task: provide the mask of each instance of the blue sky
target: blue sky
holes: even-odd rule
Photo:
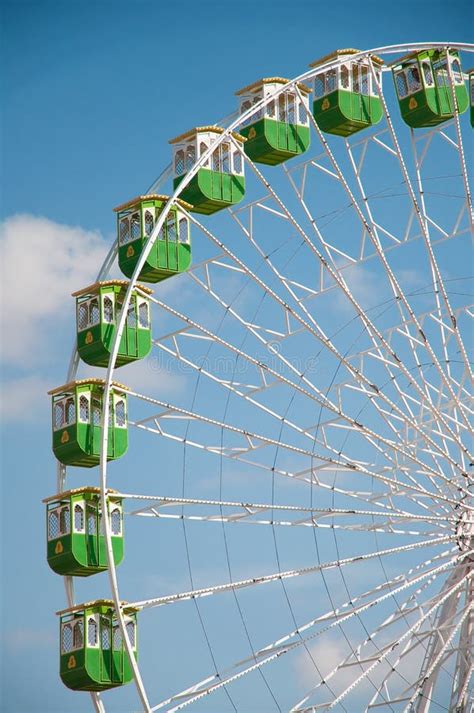
[[[4,399],[2,409],[2,604],[3,622],[1,663],[3,710],[13,713],[78,712],[88,710],[89,700],[66,690],[58,679],[55,611],[64,605],[62,584],[48,569],[44,556],[44,514],[41,499],[55,491],[55,464],[51,451],[47,388],[63,382],[74,332],[70,293],[92,278],[114,233],[113,206],[145,190],[170,160],[169,139],[193,126],[211,123],[235,110],[234,91],[260,77],[278,75],[291,77],[304,72],[309,62],[340,46],[366,48],[411,41],[470,41],[472,34],[470,2],[400,2],[389,5],[378,2],[353,3],[289,2],[192,3],[185,1],[175,4],[145,0],[108,2],[4,0],[2,8],[2,190],[1,207],[4,284],[6,307],[2,324]],[[128,545],[146,549],[146,555],[131,562],[126,587],[142,582],[149,594],[160,581],[160,567],[171,567],[180,547],[157,553],[147,541],[141,522]],[[132,691],[112,703],[111,710],[131,711]],[[163,393],[173,393],[173,376],[162,379]],[[124,462],[120,487],[132,491]],[[183,616],[174,623],[181,636],[188,625]],[[107,582],[104,577],[91,585],[98,595]],[[174,632],[171,623],[160,631],[159,637]],[[154,563],[144,575],[144,560]],[[254,556],[264,558],[264,548]],[[138,454],[134,469],[142,463]],[[162,660],[162,669],[172,675]]]

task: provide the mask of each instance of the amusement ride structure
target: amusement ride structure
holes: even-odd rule
[[[220,123],[195,128],[170,140],[172,163],[146,192],[116,207],[117,237],[93,285],[75,288],[77,340],[64,384],[51,390],[53,449],[58,465],[56,494],[46,498],[48,564],[64,579],[68,606],[60,611],[60,677],[74,691],[88,691],[95,711],[112,710],[114,693],[102,694],[133,680],[142,711],[215,710],[367,711],[467,713],[473,709],[474,567],[474,496],[472,441],[472,305],[469,301],[473,212],[467,149],[474,120],[474,72],[463,68],[474,46],[456,43],[416,43],[368,50],[342,49],[320,59],[296,79],[263,78],[237,91],[238,111]],[[145,596],[136,589],[140,567],[167,578],[147,579]],[[127,603],[119,572],[129,562],[137,568],[127,579]],[[173,691],[156,668],[166,669],[170,657]],[[126,387],[128,370],[144,387]],[[78,588],[95,593],[76,601]]]

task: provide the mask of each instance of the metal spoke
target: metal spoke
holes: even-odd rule
[[[347,686],[344,689],[340,694],[321,708],[325,710],[331,710],[337,705],[352,691],[358,686],[387,658],[389,654],[396,650],[405,640],[410,638],[414,633],[418,632],[423,623],[431,616],[454,594],[463,586],[466,580],[470,579],[472,575],[466,574],[463,578],[450,588],[444,595],[439,597],[435,604],[420,616],[413,625],[408,628],[401,636],[387,645],[382,653],[367,660],[369,664],[357,678]],[[303,711],[315,710],[313,707],[300,707],[299,704],[293,709],[299,713]]]
[[[272,388],[278,381],[290,385],[301,393],[334,412],[336,416],[345,420],[350,427],[354,427],[354,419],[346,414],[325,396],[314,395],[296,383],[290,381],[260,361],[252,357],[244,351],[226,343],[214,333],[205,329],[199,324],[159,301],[154,300],[161,308],[186,322],[187,326],[181,330],[165,336],[155,342],[161,349],[209,379],[232,391],[258,408],[270,413],[269,409],[251,396],[266,389]],[[197,328],[200,333],[220,344],[255,366],[261,371],[271,375],[273,381],[263,378],[260,385],[245,385],[222,379],[204,368],[196,362],[186,358],[183,353],[183,345],[190,342],[195,335],[190,330],[191,325]],[[416,462],[424,468],[427,474],[431,473],[436,480],[436,474],[443,478],[442,468],[439,464],[435,472],[426,463],[422,464],[420,460],[394,443],[374,432],[358,422],[358,431],[377,448],[380,448],[372,439]],[[225,308],[227,313],[232,315],[264,344],[270,353],[272,346],[261,333],[263,327],[259,325],[260,333],[255,331],[254,326],[248,324],[230,305],[220,298],[217,294],[213,293],[213,297]],[[280,353],[276,353],[274,357],[286,365],[289,364]],[[210,276],[207,272],[207,285],[203,288],[212,293],[210,285]],[[301,432],[304,430],[292,424],[288,424]],[[264,331],[275,334],[275,331],[268,328]],[[297,369],[290,364],[290,368],[297,374]],[[315,390],[311,382],[306,378],[307,383]],[[171,341],[171,346],[164,345],[166,341]],[[272,412],[278,420],[282,417]],[[186,338],[179,340],[180,335]]]
[[[395,148],[405,182],[424,238],[425,244],[434,276],[433,284],[434,292],[440,291],[451,321],[458,345],[471,379],[473,379],[472,371],[464,343],[458,329],[455,321],[453,312],[437,262],[430,241],[425,222],[419,207],[418,202],[403,157],[398,140],[382,89],[379,83],[372,61],[371,60],[370,67],[373,81],[377,89],[378,95],[384,110],[385,117],[388,125],[393,144]],[[453,397],[454,394],[451,386],[447,384],[448,389]],[[457,115],[456,102],[454,112]],[[469,423],[466,419],[466,424],[469,428]],[[462,412],[464,420],[466,416]]]
[[[384,393],[384,389],[372,383],[370,379],[352,364],[349,359],[340,354],[327,336],[322,333],[318,325],[308,323],[255,274],[240,260],[214,235],[194,218],[189,216],[193,223],[218,247],[224,252],[260,286],[266,294],[270,294],[293,319],[301,324],[305,330],[314,336],[335,355],[339,362],[346,367],[360,385],[361,391],[367,399],[376,409],[383,419],[388,412],[394,414],[416,431],[426,440],[428,444],[444,456],[449,458],[452,465],[463,473],[463,468],[451,458],[435,440],[427,433],[409,411],[408,415]],[[302,374],[301,378],[306,385],[315,390],[314,385]],[[384,401],[385,409],[381,408],[378,404],[379,399]],[[466,450],[459,444],[461,454]],[[180,317],[189,323],[193,323],[185,317]],[[241,226],[248,238],[248,232]],[[159,304],[170,311],[169,307]],[[332,410],[330,403],[326,406]],[[285,282],[286,289],[291,291]],[[399,437],[398,433],[394,428],[395,434]],[[276,354],[276,359],[281,358]],[[274,349],[271,354],[275,354]],[[265,365],[260,365],[265,369]]]
[[[315,470],[324,466],[330,466],[335,469],[353,471],[382,482],[390,486],[395,494],[399,489],[404,493],[408,491],[433,500],[456,505],[456,500],[408,482],[386,476],[381,472],[377,472],[366,467],[363,462],[341,453],[341,458],[337,459],[285,442],[207,417],[202,414],[183,409],[169,403],[129,390],[129,394],[142,400],[162,407],[164,411],[153,414],[137,422],[130,421],[129,423],[139,428],[176,441],[185,442],[189,446],[207,451],[216,455],[238,460],[245,460],[245,455],[267,447],[276,447],[311,459]],[[218,445],[210,445],[179,436],[166,431],[162,425],[163,420],[180,421],[185,420],[198,421],[228,431],[241,437],[240,445],[227,447]],[[474,510],[474,506],[466,505],[467,509]],[[154,422],[154,426],[147,425],[150,421]],[[295,475],[287,473],[291,478]]]
[[[437,707],[460,712],[472,705],[474,599],[473,368],[467,348],[474,305],[468,303],[468,276],[460,265],[474,224],[467,152],[458,101],[460,83],[452,52],[474,52],[474,46],[461,43],[412,43],[332,55],[293,80],[266,80],[266,89],[245,111],[233,111],[206,147],[197,143],[191,165],[176,179],[174,158],[147,191],[166,191],[171,182],[177,187],[156,213],[124,293],[116,304],[105,373],[99,445],[100,510],[110,595],[141,711],[205,708],[206,697],[221,691],[234,710],[263,708],[257,682],[278,710],[427,713]],[[133,486],[146,493],[109,487],[115,467],[113,421],[115,371],[130,336],[128,313],[139,278],[172,208],[202,168],[214,167],[215,151],[241,164],[247,198],[204,223],[179,203],[179,213],[192,229],[192,265],[182,275],[155,285],[152,352],[133,388],[127,388],[129,463],[143,443],[138,460],[143,476]],[[185,645],[167,690],[160,676],[141,665],[154,644],[147,641],[138,661],[125,623],[108,498],[111,493],[124,501],[127,528],[178,538],[177,546],[160,550],[160,585],[136,593],[143,628],[154,618],[166,617],[165,629],[176,648]],[[422,129],[410,129],[398,121],[382,91],[382,76],[389,78],[400,66],[387,62],[404,52],[439,49],[444,57],[449,119]],[[333,71],[337,87],[344,87],[340,66],[381,109],[382,121],[346,138],[323,131],[308,104],[303,83]],[[280,123],[282,102],[311,136],[311,150],[279,166],[265,165],[234,133],[268,115]],[[119,254],[115,241],[98,273],[99,282],[112,272]],[[67,372],[67,382],[76,379],[81,355],[74,347]],[[75,605],[74,577],[64,577],[67,605]],[[69,473],[65,465],[57,464],[58,493],[64,491]],[[101,692],[90,692],[95,713],[106,713]],[[167,580],[166,563],[175,575],[184,560],[184,579]],[[228,643],[214,625],[223,621],[228,626]],[[158,376],[143,373],[158,364]],[[185,656],[192,656],[193,673],[188,670]],[[215,557],[207,557],[207,547],[215,545]],[[188,678],[199,681],[181,690]],[[156,462],[170,464],[164,473]]]
[[[293,632],[279,639],[256,652],[254,657],[242,660],[230,668],[220,672],[218,676],[211,676],[153,707],[153,710],[157,710],[172,703],[182,701],[179,705],[167,710],[177,710],[220,688],[221,687],[242,677],[269,663],[273,662],[285,654],[295,650],[306,643],[330,629],[341,624],[343,619],[348,619],[358,614],[361,610],[370,608],[382,602],[396,593],[402,591],[424,579],[432,576],[451,564],[448,563],[403,583],[391,591],[372,600],[361,607],[340,616],[336,616],[332,622],[314,634],[301,638],[301,633],[311,628],[316,624],[320,622],[330,621],[335,613],[329,613],[302,626]],[[296,642],[290,640],[298,636]],[[350,606],[354,606],[351,601]]]
[[[271,582],[340,567],[356,562],[368,560],[379,557],[408,551],[424,547],[436,546],[454,539],[453,535],[446,535],[415,543],[351,557],[293,570],[289,570],[268,575],[257,576],[243,580],[198,589],[135,602],[131,606],[142,608],[156,607],[176,602],[210,595]]]
[[[166,519],[188,520],[196,522],[233,523],[241,523],[288,526],[299,526],[367,532],[383,532],[407,535],[438,535],[438,530],[433,532],[401,529],[396,524],[397,519],[403,522],[435,523],[442,529],[450,526],[450,520],[443,516],[427,515],[413,515],[407,512],[390,512],[334,508],[312,508],[278,504],[244,503],[184,498],[173,498],[161,496],[144,496],[122,495],[122,497],[143,499],[153,503],[129,512],[128,515]],[[181,508],[185,505],[219,508],[219,514],[184,514]],[[355,523],[335,524],[334,518],[345,516],[355,517]],[[357,523],[358,519],[382,517],[386,520],[379,524],[370,521]],[[275,515],[280,512],[298,516],[290,519],[278,520]],[[163,508],[180,507],[180,513],[163,512]],[[235,511],[228,513],[222,511],[232,507]],[[260,519],[261,514],[265,514],[271,519]],[[331,518],[332,523],[325,523],[323,518]]]
[[[430,357],[435,363],[441,378],[451,392],[455,396],[434,352],[425,333],[422,328],[401,287],[388,263],[387,259],[382,249],[380,240],[369,209],[368,209],[369,221],[367,221],[336,160],[323,134],[319,128],[311,112],[307,111],[308,117],[315,132],[320,140],[341,184],[348,195],[351,204],[356,212],[365,232],[369,237],[378,256],[383,266],[388,279],[401,316],[404,317],[401,308],[402,303],[407,311],[412,322],[415,326],[417,331],[417,338],[411,337],[409,343],[415,356],[417,364],[421,365],[416,354],[415,344],[428,350]],[[317,228],[314,220],[311,220],[316,233],[322,241],[320,232]],[[331,253],[326,249],[327,257],[332,261]],[[303,201],[302,201],[304,207],[310,218],[312,218]],[[297,188],[292,181],[293,188]],[[366,208],[368,208],[367,201],[365,201]],[[359,178],[359,190],[361,185]],[[298,195],[301,200],[302,196]]]
[[[241,146],[234,142],[236,148],[272,197],[282,210],[295,229],[299,232],[305,242],[315,256],[347,298],[359,316],[367,331],[368,336],[373,340],[375,349],[384,365],[391,368],[399,368],[410,381],[423,399],[423,390],[415,379],[413,380],[405,365],[384,338],[380,331],[368,317],[349,289],[342,275],[335,269],[328,262],[310,239],[281,199],[273,189],[260,171],[244,152]],[[463,451],[468,455],[469,453],[438,408],[431,404],[431,408],[446,430]],[[316,337],[329,349],[333,352],[333,347],[326,336],[309,313],[305,310],[306,316],[309,316],[316,329]],[[457,398],[450,384],[446,381],[446,386],[452,397],[456,402]],[[470,425],[462,409],[460,412],[465,422],[465,428],[470,429]],[[321,234],[313,220],[312,225],[320,240],[322,240]],[[383,356],[382,348],[389,354],[389,359]],[[433,353],[441,375],[442,371],[437,359]],[[474,456],[469,456],[470,460],[474,460]],[[360,373],[357,373],[357,378],[360,379]],[[452,314],[451,308],[448,314]]]

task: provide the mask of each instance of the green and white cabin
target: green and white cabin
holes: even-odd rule
[[[54,572],[63,576],[74,576],[85,577],[107,570],[106,542],[103,528],[100,489],[96,487],[81,487],[51,496],[42,501],[46,504],[47,546],[47,556],[48,564]],[[122,498],[115,495],[115,491],[108,489],[107,499],[110,522],[112,545],[115,565],[119,565],[123,558],[124,548]]]
[[[462,73],[458,52],[454,50],[439,49],[428,49],[408,54],[392,63],[392,72],[401,113],[403,119],[411,128],[420,128],[434,126],[453,118],[454,112],[452,90],[449,77],[448,61],[451,70],[458,112],[463,113],[467,109],[469,101]]]
[[[242,148],[246,138],[233,131],[231,139],[222,142],[214,151],[203,167],[200,168],[180,194],[180,198],[191,203],[193,212],[209,215],[240,202],[244,196],[245,190],[244,160],[234,141]],[[224,129],[212,126],[198,127],[171,140],[173,152],[173,189],[177,188],[184,177],[191,169],[199,158],[210,148]]]
[[[123,641],[120,627],[115,612],[114,603],[110,600],[98,600],[79,605],[57,612],[60,618],[60,676],[63,683],[70,689],[80,691],[102,691],[129,683],[133,677],[132,667]],[[137,637],[137,609],[122,602],[122,609],[126,623],[126,629],[136,659],[138,658]]]
[[[111,280],[97,282],[72,294],[76,299],[76,323],[78,352],[82,360],[88,364],[105,368],[109,362],[111,350],[116,331],[117,320],[123,303],[129,282],[122,280]],[[149,296],[153,290],[138,284],[132,292],[125,325],[120,342],[116,365],[118,367],[143,358],[149,354],[152,344],[152,338]]]
[[[310,132],[308,114],[310,89],[302,83],[298,85],[302,99],[298,95],[294,88],[281,93],[278,97],[269,101],[265,107],[241,124],[239,131],[247,140],[244,147],[246,153],[254,162],[270,165],[276,165],[305,152],[310,145]],[[239,102],[239,109],[241,114],[249,110],[254,104],[275,94],[281,86],[288,83],[288,79],[277,77],[262,79],[236,92]]]
[[[381,120],[383,113],[382,103],[372,76],[369,57],[352,60],[353,55],[358,54],[360,50],[349,48],[336,51],[314,62],[310,66],[315,68],[328,63],[333,60],[340,59],[340,64],[336,67],[322,71],[314,77],[313,113],[315,120],[322,131],[327,133],[346,137],[377,123]],[[381,68],[384,63],[382,59],[374,55],[371,58],[378,82],[381,85]]]
[[[469,83],[470,108],[470,122],[472,127],[474,127],[474,68],[467,70],[468,77]]]
[[[85,467],[93,467],[99,464],[102,433],[101,423],[105,380],[101,379],[91,378],[71,382],[47,392],[52,396],[52,419],[53,451],[57,459],[65,465]],[[124,455],[128,446],[127,401],[126,387],[114,381],[112,383],[110,404],[107,460],[117,459]]]
[[[193,207],[188,203],[179,199],[171,207],[139,275],[139,279],[147,282],[156,283],[187,270],[191,263],[190,221],[183,211],[188,211]],[[167,195],[150,194],[139,196],[113,209],[117,214],[118,261],[120,269],[125,276],[131,277],[142,252],[169,198]]]

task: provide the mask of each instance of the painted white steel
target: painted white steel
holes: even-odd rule
[[[156,298],[155,305],[182,320],[183,328],[155,340],[159,348],[274,419],[280,419],[288,429],[317,443],[322,453],[258,434],[135,392],[129,394],[163,410],[133,425],[166,438],[184,442],[172,429],[173,422],[197,420],[215,429],[226,429],[241,437],[242,446],[227,448],[186,440],[187,445],[244,462],[254,452],[271,445],[312,458],[312,468],[293,473],[274,468],[275,473],[328,487],[317,478],[322,469],[351,470],[384,484],[387,493],[376,502],[369,492],[332,489],[370,504],[370,509],[321,509],[155,496],[125,496],[149,501],[133,515],[174,519],[174,513],[163,513],[163,507],[193,505],[199,513],[185,516],[196,521],[324,527],[323,517],[351,515],[351,521],[332,528],[387,532],[397,535],[431,535],[430,539],[301,569],[295,569],[138,602],[146,608],[288,578],[315,571],[449,542],[453,549],[430,558],[406,574],[406,579],[383,583],[390,591],[378,596],[378,587],[359,597],[371,600],[355,608],[353,601],[279,639],[230,670],[211,677],[151,707],[127,631],[113,556],[110,516],[106,507],[108,428],[102,429],[100,474],[102,507],[111,593],[143,710],[177,710],[267,664],[303,644],[300,632],[326,619],[332,627],[412,585],[418,588],[399,610],[417,612],[418,619],[398,640],[375,655],[361,654],[364,646],[401,614],[395,613],[329,674],[328,681],[340,670],[365,661],[366,670],[326,704],[311,705],[309,693],[292,710],[331,710],[367,678],[397,648],[401,652],[395,666],[420,644],[425,652],[424,679],[409,681],[404,695],[391,697],[389,673],[383,680],[366,709],[391,708],[391,703],[405,702],[405,710],[427,711],[426,703],[446,659],[456,653],[458,677],[452,681],[451,705],[463,705],[468,700],[472,663],[472,551],[467,544],[460,553],[459,505],[461,497],[468,527],[474,510],[466,470],[473,457],[464,445],[472,414],[468,380],[457,383],[449,365],[449,347],[454,338],[467,374],[472,380],[472,371],[459,326],[460,308],[453,309],[432,247],[460,233],[464,209],[468,211],[472,223],[472,203],[458,112],[452,120],[457,139],[450,138],[447,125],[424,132],[425,148],[418,152],[418,139],[412,131],[412,147],[415,160],[416,192],[370,56],[393,54],[427,47],[449,47],[472,52],[473,45],[450,43],[417,43],[378,48],[356,54],[350,60],[367,62],[371,68],[371,80],[382,101],[387,129],[345,144],[358,195],[350,187],[345,174],[309,111],[307,117],[322,146],[322,154],[306,164],[303,171],[319,170],[343,186],[364,230],[359,253],[354,257],[329,244],[305,203],[303,183],[300,189],[285,165],[284,172],[311,224],[315,236],[309,236],[258,168],[246,157],[240,145],[232,139],[231,132],[281,95],[292,91],[302,99],[296,83],[312,80],[317,73],[338,68],[344,58],[335,59],[303,74],[265,96],[240,116],[232,115],[225,131],[202,153],[168,201],[135,268],[120,313],[106,377],[102,423],[108,423],[109,397],[119,346],[132,293],[139,273],[176,197],[221,144],[232,144],[264,187],[273,206],[261,198],[231,211],[232,217],[288,295],[288,303],[191,215],[190,220],[220,251],[220,256],[191,269],[188,276],[219,304],[294,375],[288,378]],[[404,236],[396,236],[375,220],[361,174],[369,142],[397,160],[412,203],[412,215]],[[422,164],[434,134],[446,140],[458,155],[467,199],[450,234],[427,213],[423,189]],[[317,287],[300,284],[282,274],[259,244],[250,221],[248,229],[240,218],[243,211],[267,211],[295,228],[319,264],[320,281]],[[398,307],[401,325],[389,332],[380,330],[358,302],[343,275],[346,267],[367,260],[366,242],[382,263]],[[399,283],[388,260],[391,250],[413,239],[409,225],[418,222],[432,271],[437,310],[424,315],[417,314]],[[323,331],[307,305],[327,289],[339,289],[353,307],[369,338],[372,347],[353,356],[342,354]],[[352,377],[353,381],[336,383],[330,393],[322,393],[306,374],[300,374],[274,345],[274,340],[288,339],[297,329],[314,337]],[[231,270],[250,278],[283,313],[287,330],[277,333],[270,325],[250,323],[222,297],[211,271]],[[194,339],[212,340],[257,367],[262,379],[258,384],[227,383],[186,355],[184,344]],[[257,399],[277,380],[333,413],[316,438],[312,429],[270,409]],[[358,432],[385,457],[388,466],[377,470],[348,453],[331,452],[331,428]],[[368,399],[394,437],[389,438],[352,419],[344,407],[343,394],[352,389]],[[393,335],[402,336],[424,380],[414,380],[411,393],[397,383],[397,373],[409,380],[411,374],[392,346]],[[370,360],[377,360],[393,382],[399,398],[397,403],[370,379]],[[429,354],[446,398],[441,402],[433,397],[434,386],[422,371],[422,354]],[[439,597],[418,603],[429,581],[452,569],[452,574]],[[429,489],[408,475],[402,485],[395,476],[400,460],[409,460],[430,483]],[[402,491],[406,498],[425,512],[415,516],[394,506],[391,498]],[[426,336],[425,321],[436,323],[442,347],[440,355]],[[117,252],[113,245],[96,279],[106,277]],[[74,379],[80,361],[74,349],[66,381]],[[64,578],[68,605],[74,604],[73,578]],[[58,463],[58,493],[65,488],[66,469]],[[98,694],[90,694],[96,712],[106,711]],[[438,623],[420,635],[420,629],[433,615]],[[205,507],[219,507],[218,516],[199,512]],[[172,172],[169,166],[154,185],[158,185]],[[420,422],[417,414],[426,410],[431,418]],[[285,520],[275,520],[276,511],[289,513]],[[389,248],[382,247],[382,235],[392,243]],[[441,626],[448,632],[443,640],[437,634]],[[366,516],[377,518],[377,524],[367,525]],[[417,528],[428,523],[434,532]],[[466,604],[460,611],[458,604],[464,595]],[[431,227],[442,235],[433,240]],[[431,511],[430,503],[437,504],[437,515]],[[448,70],[454,100],[452,70]],[[357,161],[355,147],[363,147]],[[448,560],[431,566],[439,558]],[[234,509],[226,515],[221,508]]]

